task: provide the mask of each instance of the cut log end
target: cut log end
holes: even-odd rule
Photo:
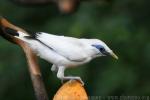
[[[88,100],[88,97],[86,92],[84,88],[81,83],[77,81],[75,81],[69,82],[71,81],[67,82],[62,86],[61,87],[57,92],[54,97],[53,100]]]

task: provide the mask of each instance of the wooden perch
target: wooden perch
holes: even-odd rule
[[[5,28],[8,27],[12,29],[19,30],[27,34],[29,34],[26,31],[18,27],[17,27],[10,23],[5,19],[1,17],[0,18],[0,35],[11,42],[16,44],[20,46],[24,50],[28,63],[29,66],[28,67],[30,74],[33,85],[34,90],[37,100],[48,100],[48,98],[45,88],[42,78],[42,77],[39,66],[38,66],[36,57],[33,53],[31,49],[30,49],[26,43],[18,39],[11,36],[5,32]]]
[[[88,100],[88,97],[86,92],[84,88],[81,83],[77,81],[71,81],[73,82],[68,81],[70,82],[65,83],[57,92],[54,97],[53,100]]]

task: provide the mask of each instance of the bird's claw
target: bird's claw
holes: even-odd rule
[[[82,85],[83,87],[84,85],[84,83],[80,77],[75,77],[75,78],[70,80],[70,84],[71,83],[76,80],[80,82]]]
[[[62,78],[61,81],[62,85],[64,82],[64,80]]]
[[[80,77],[65,77],[61,79],[61,82],[63,85],[64,81],[69,80],[71,80],[69,82],[71,83],[76,80],[80,82],[82,85],[83,87],[84,85],[84,83]]]

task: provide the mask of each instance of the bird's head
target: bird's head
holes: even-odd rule
[[[118,56],[106,45],[103,41],[95,39],[94,38],[91,42],[93,43],[91,45],[92,47],[96,53],[96,56],[109,56],[107,55],[114,57],[112,58],[118,59]]]

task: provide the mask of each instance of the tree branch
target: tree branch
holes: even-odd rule
[[[42,80],[42,76],[37,62],[37,56],[36,58],[35,53],[34,55],[32,51],[25,43],[21,43],[21,45],[26,55],[27,61],[28,61],[29,69],[30,74],[34,89],[37,100],[48,100],[48,98],[45,88],[44,84]]]
[[[7,27],[11,28],[12,29],[19,30],[27,34],[29,34],[24,30],[11,24],[5,19],[1,17],[0,18],[0,35],[11,42],[16,44],[20,46],[21,46],[25,53],[28,63],[29,66],[28,67],[31,78],[33,85],[33,86],[37,100],[48,100],[48,98],[45,88],[42,78],[42,77],[39,66],[38,66],[36,57],[33,53],[32,51],[25,42],[22,41],[9,35],[9,34],[6,33],[4,29]]]

